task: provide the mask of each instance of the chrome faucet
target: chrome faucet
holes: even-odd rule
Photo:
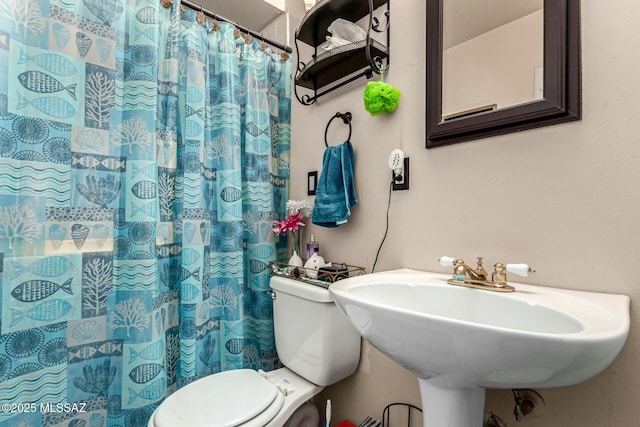
[[[507,273],[511,273],[524,276],[535,273],[535,270],[526,264],[506,264],[498,263],[494,264],[494,271],[489,279],[488,274],[483,265],[483,257],[477,257],[477,265],[475,269],[469,267],[461,258],[441,257],[439,261],[442,266],[454,267],[454,273],[451,279],[447,281],[448,284],[502,292],[512,292],[516,289],[507,283]]]

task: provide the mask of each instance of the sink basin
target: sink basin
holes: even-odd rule
[[[451,275],[403,269],[349,278],[332,284],[329,289],[340,310],[371,344],[418,376],[423,403],[425,426],[469,427],[482,426],[485,388],[537,388],[567,386],[582,382],[604,370],[616,357],[625,343],[629,328],[629,297],[621,295],[576,291],[515,283],[516,292],[498,293],[446,284]]]

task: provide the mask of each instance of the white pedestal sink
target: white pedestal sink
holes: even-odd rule
[[[447,285],[449,275],[404,269],[349,278],[332,284],[329,289],[339,308],[363,336],[382,352],[417,374],[422,395],[424,426],[469,427],[482,427],[485,388],[538,388],[568,386],[582,382],[604,370],[616,357],[625,343],[629,328],[629,297],[621,295],[576,291],[515,283],[516,292],[500,293]]]

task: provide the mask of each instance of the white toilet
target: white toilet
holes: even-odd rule
[[[178,390],[161,403],[149,420],[148,427],[318,427],[319,415],[315,405],[307,402],[327,385],[333,384],[353,374],[357,367],[360,355],[360,335],[338,310],[327,289],[286,278],[274,276],[270,282],[274,295],[274,323],[276,346],[280,361],[285,367],[267,373],[245,369],[226,371],[200,379]]]

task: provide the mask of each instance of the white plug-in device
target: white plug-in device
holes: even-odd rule
[[[409,160],[400,149],[394,149],[390,154],[388,161],[388,167],[392,170],[393,190],[404,190],[409,188],[408,177],[408,170]]]
[[[405,157],[403,152],[399,149],[394,149],[390,154],[388,161],[389,168],[394,172],[394,181],[396,181],[400,178],[401,179],[404,166],[404,159]]]

